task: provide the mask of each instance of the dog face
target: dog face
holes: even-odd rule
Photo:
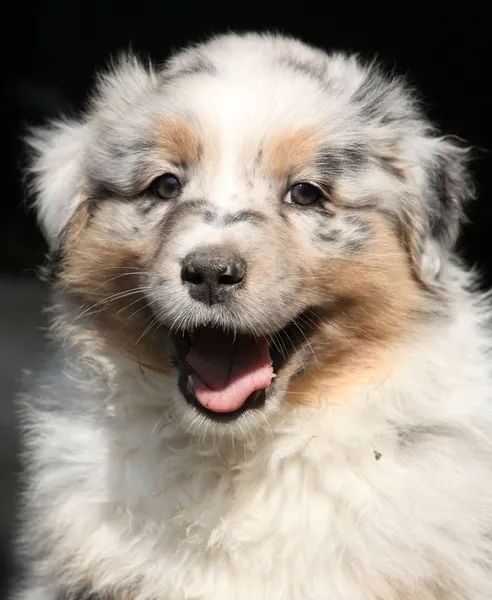
[[[402,83],[345,55],[329,55],[284,37],[227,35],[177,54],[160,70],[148,70],[130,57],[101,79],[87,115],[80,122],[65,122],[35,133],[32,139],[34,184],[40,218],[57,259],[55,278],[71,323],[91,331],[90,338],[125,353],[152,370],[171,376],[176,384],[174,401],[185,422],[199,421],[232,431],[267,419],[290,404],[324,402],[370,380],[388,366],[390,352],[429,318],[444,318],[446,268],[458,231],[463,203],[471,194],[465,166],[466,152],[446,139],[435,137]]]

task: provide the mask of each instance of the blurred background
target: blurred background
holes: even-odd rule
[[[45,324],[42,308],[46,301],[46,291],[36,278],[37,267],[42,263],[46,248],[33,216],[24,207],[21,179],[22,151],[21,136],[26,127],[60,114],[72,114],[82,107],[95,72],[119,51],[130,47],[159,61],[164,59],[171,50],[191,41],[198,41],[211,34],[228,30],[272,29],[291,34],[324,48],[356,51],[367,57],[378,56],[387,66],[408,77],[420,90],[430,115],[444,132],[458,134],[478,149],[474,167],[480,198],[469,213],[471,223],[465,231],[460,244],[465,259],[482,267],[485,285],[492,285],[492,259],[490,239],[492,228],[492,161],[489,151],[491,145],[490,36],[485,27],[489,20],[485,3],[477,0],[460,3],[432,1],[378,3],[350,1],[287,2],[231,3],[182,0],[176,3],[144,0],[137,3],[88,0],[82,3],[54,0],[16,2],[5,0],[0,8],[0,38],[3,42],[0,102],[0,163],[2,187],[0,198],[0,598],[4,597],[6,581],[12,570],[10,543],[15,503],[16,444],[17,440],[12,401],[22,370],[35,368],[43,349],[43,328]]]

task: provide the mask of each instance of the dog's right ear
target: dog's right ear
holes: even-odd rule
[[[45,127],[33,129],[27,137],[26,141],[30,151],[30,162],[27,172],[30,190],[41,227],[52,251],[59,245],[60,236],[77,208],[84,199],[87,184],[85,171],[91,147],[97,150],[97,127],[103,125],[102,130],[105,136],[115,123],[124,129],[125,117],[130,109],[137,105],[143,94],[153,90],[157,87],[157,77],[150,66],[145,66],[132,54],[123,54],[104,72],[99,75],[89,103],[89,112],[80,120],[59,120]]]
[[[83,200],[84,175],[83,173],[85,153],[89,143],[89,130],[87,124],[69,120],[56,122],[44,127],[31,130],[26,140],[31,153],[27,172],[29,189],[41,228],[52,252],[58,245],[63,231],[78,206]]]

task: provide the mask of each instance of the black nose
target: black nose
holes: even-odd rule
[[[244,279],[246,271],[246,263],[242,258],[227,248],[219,247],[211,247],[195,251],[186,256],[182,264],[181,279],[188,287],[190,295],[195,299],[210,305],[215,303],[224,302],[227,298],[238,286]]]

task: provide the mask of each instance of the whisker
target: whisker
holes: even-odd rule
[[[76,321],[95,309],[99,306],[103,306],[115,301],[135,294],[144,292],[151,289],[149,286],[139,286],[139,287],[128,290],[114,294],[99,301],[94,304],[92,304],[81,312],[76,315],[71,324],[72,324]]]
[[[158,317],[154,317],[150,322],[149,324],[140,335],[136,341],[135,340],[134,345],[138,345],[138,344],[143,337],[152,329],[159,320],[159,318]]]

